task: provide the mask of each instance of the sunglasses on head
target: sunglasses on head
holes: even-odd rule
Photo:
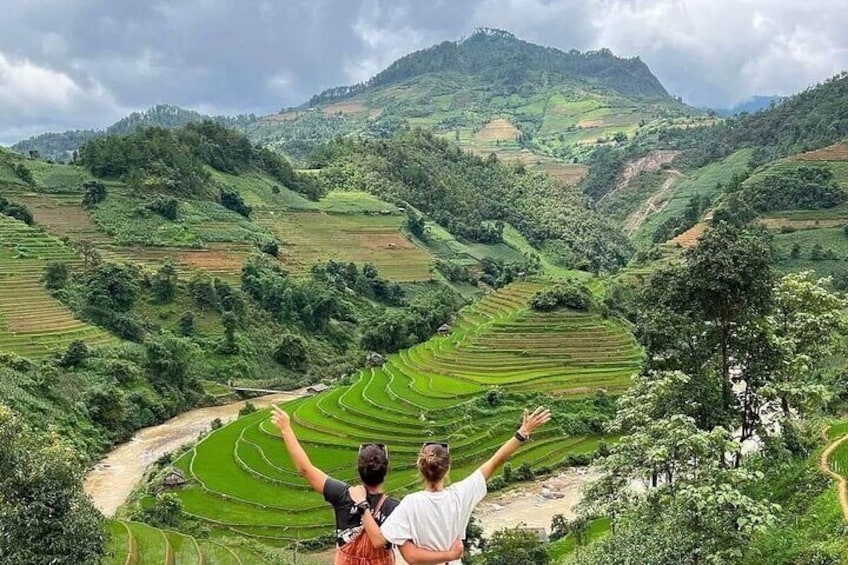
[[[449,451],[449,444],[445,442],[424,442],[422,449],[431,446],[439,446],[443,448],[447,451]]]
[[[361,454],[365,448],[369,447],[374,446],[382,450],[388,458],[388,448],[386,444],[378,443],[364,443],[360,444],[358,453]]]

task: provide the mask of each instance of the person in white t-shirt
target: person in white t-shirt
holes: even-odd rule
[[[521,428],[489,460],[467,478],[445,489],[445,481],[451,466],[449,446],[443,443],[425,443],[418,457],[417,466],[424,480],[424,490],[407,495],[380,527],[367,511],[364,515],[363,524],[374,547],[383,547],[387,542],[400,546],[409,541],[419,547],[437,551],[448,550],[457,539],[464,539],[467,525],[473,510],[487,493],[486,482],[503,463],[530,437],[534,430],[549,421],[551,416],[550,410],[540,407],[531,413],[525,409]],[[355,504],[367,503],[364,488],[352,487],[349,494]],[[461,559],[448,562],[452,565],[461,565]]]

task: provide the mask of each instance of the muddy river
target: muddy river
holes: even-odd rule
[[[210,429],[210,424],[216,417],[225,422],[235,419],[245,401],[230,404],[191,410],[161,424],[138,431],[131,440],[115,448],[89,471],[85,480],[85,490],[92,498],[97,508],[108,517],[112,517],[143,477],[145,469],[163,455],[197,439],[199,434]],[[264,408],[273,403],[283,402],[297,398],[306,393],[304,389],[250,399],[257,408]]]

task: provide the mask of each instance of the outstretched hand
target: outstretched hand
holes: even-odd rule
[[[540,427],[551,420],[551,410],[543,407],[538,407],[531,413],[525,408],[521,426],[519,430],[522,434],[529,437],[536,428]]]
[[[355,506],[366,500],[367,492],[364,485],[357,485],[349,488],[348,493]]]
[[[276,406],[273,406],[272,410],[272,420],[278,429],[282,432],[290,428],[290,418],[288,414]]]

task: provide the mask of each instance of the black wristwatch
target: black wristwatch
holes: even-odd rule
[[[521,432],[520,428],[515,434],[515,438],[520,442],[523,443],[530,439],[530,435],[525,435]]]
[[[370,510],[370,505],[367,499],[355,505],[356,508],[359,514],[362,515],[367,511]]]

